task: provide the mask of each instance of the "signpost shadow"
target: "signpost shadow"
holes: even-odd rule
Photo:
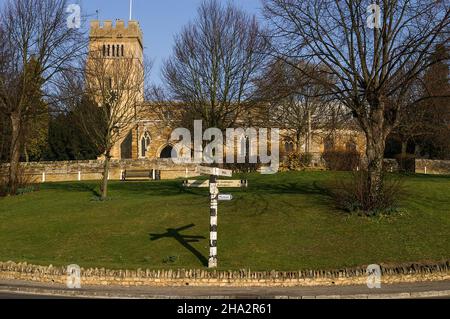
[[[196,249],[189,243],[193,243],[198,242],[202,239],[207,239],[203,236],[183,235],[179,233],[196,226],[195,224],[191,224],[185,226],[174,229],[175,228],[170,228],[166,229],[166,233],[160,234],[150,234],[150,240],[155,241],[164,238],[172,238],[176,240],[184,247],[197,257],[203,266],[208,266],[208,259],[204,256]]]

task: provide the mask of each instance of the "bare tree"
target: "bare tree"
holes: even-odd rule
[[[105,56],[99,51],[91,51],[86,64],[85,78],[86,76],[84,91],[85,97],[81,102],[77,113],[79,117],[79,123],[91,141],[101,151],[104,161],[101,194],[102,201],[107,198],[108,179],[110,162],[112,156],[111,151],[115,145],[124,139],[137,122],[143,105],[145,72],[145,66],[141,60],[132,56],[110,58]]]
[[[330,135],[345,124],[348,119],[348,110],[325,94],[332,83],[332,79],[317,81],[313,81],[314,76],[306,76],[293,66],[294,62],[287,63],[281,59],[276,59],[269,66],[262,79],[258,81],[258,90],[261,101],[260,108],[264,109],[263,114],[262,125],[281,128],[289,138],[294,137],[297,152],[300,153],[302,144],[306,145],[303,152],[311,153],[312,134],[313,130],[327,131]],[[303,71],[315,72],[315,68],[304,66]]]
[[[66,17],[67,0],[44,0],[40,1],[28,0],[11,0],[6,2],[2,8],[0,23],[0,28],[2,32],[2,45],[0,63],[0,111],[10,119],[11,127],[10,153],[9,158],[10,164],[8,188],[11,194],[15,194],[17,185],[19,162],[24,140],[23,134],[26,122],[36,111],[35,102],[45,96],[46,88],[51,85],[51,81],[53,77],[71,64],[73,58],[82,51],[85,42],[80,32],[76,29],[67,28]]]
[[[209,127],[217,127],[223,129],[234,125],[239,117],[251,107],[255,91],[255,86],[253,81],[260,72],[265,57],[264,53],[265,41],[260,35],[261,30],[254,16],[250,16],[234,6],[230,3],[224,6],[217,0],[209,0],[202,3],[198,10],[198,17],[194,22],[187,25],[177,37],[174,48],[173,56],[167,60],[163,69],[163,74],[168,86],[169,98],[174,101],[180,102],[187,106],[185,117],[204,120]]]
[[[450,22],[448,2],[431,0],[367,0],[357,1],[325,0],[265,0],[265,13],[272,26],[277,52],[287,60],[298,59],[309,61],[315,65],[325,65],[327,69],[322,73],[329,74],[336,78],[336,83],[330,87],[330,94],[343,103],[352,111],[366,137],[367,177],[368,196],[371,202],[378,202],[383,190],[382,168],[386,138],[399,121],[402,110],[410,105],[405,100],[409,87],[417,76],[432,63],[429,58],[437,43],[447,41],[440,35],[447,30]]]

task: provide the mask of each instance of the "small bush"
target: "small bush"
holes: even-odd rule
[[[19,168],[18,172],[17,183],[16,191],[14,195],[22,195],[40,190],[40,185],[34,182],[32,176],[25,174],[24,168]],[[5,197],[3,196],[12,195],[8,183],[8,176],[4,176],[0,178],[0,196]]]
[[[8,193],[7,182],[7,178],[0,176],[0,197],[3,197],[7,195]]]
[[[401,154],[394,156],[398,163],[400,171],[402,172],[415,173],[415,162],[416,156],[413,154],[407,154],[404,156]]]
[[[283,164],[282,163],[283,169],[284,169],[288,171],[296,171],[304,169],[311,166],[312,160],[312,154],[308,153],[304,153],[300,154],[296,153],[292,152],[294,153],[289,153],[286,157]]]
[[[397,211],[399,201],[402,197],[404,193],[403,181],[400,178],[383,176],[384,184],[384,189],[376,201],[373,201],[369,195],[368,180],[368,173],[365,171],[353,172],[350,178],[344,178],[337,180],[329,187],[330,193],[337,207],[351,213],[356,213],[359,215],[370,216],[389,215]]]
[[[322,158],[324,161],[327,169],[334,171],[352,171],[357,169],[360,165],[361,161],[361,157],[359,153],[355,151],[327,151],[322,154]]]
[[[261,165],[258,163],[233,163],[235,164],[224,163],[223,168],[232,170],[235,173],[242,173],[240,174],[252,173],[257,172]]]

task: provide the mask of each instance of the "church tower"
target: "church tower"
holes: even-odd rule
[[[98,20],[91,21],[90,37],[90,51],[98,50],[102,52],[103,56],[107,58],[122,57],[133,57],[143,63],[143,38],[141,29],[137,21],[129,21],[126,27],[124,20],[117,20],[114,26],[111,20],[105,20],[102,26]]]
[[[89,53],[105,59],[111,59],[130,58],[135,61],[132,72],[135,75],[144,76],[144,68],[143,37],[142,31],[137,21],[129,21],[126,27],[124,20],[116,20],[115,26],[111,20],[106,20],[102,23],[97,20],[93,20],[90,25],[89,42]],[[127,131],[122,134],[120,142],[112,148],[112,154],[113,159],[126,159],[137,158],[138,154],[137,131],[137,126],[135,127],[130,127]],[[134,90],[133,94],[137,97],[137,103],[144,104],[144,83],[138,92]],[[130,112],[136,112],[136,110],[130,110]]]

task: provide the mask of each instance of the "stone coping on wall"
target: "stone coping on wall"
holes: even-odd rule
[[[336,270],[266,271],[239,270],[235,271],[170,269],[162,270],[139,269],[135,270],[110,270],[103,268],[91,268],[87,269],[81,268],[81,284],[87,286],[175,286],[218,286],[241,287],[287,287],[349,285],[362,285],[367,283],[367,267],[356,267]],[[381,265],[382,276],[381,283],[388,284],[414,282],[450,280],[450,260],[438,263],[412,263],[397,265]],[[0,263],[0,280],[20,280],[44,283],[50,283],[67,284],[67,267],[61,267],[32,265],[27,263],[17,263],[9,261]]]

